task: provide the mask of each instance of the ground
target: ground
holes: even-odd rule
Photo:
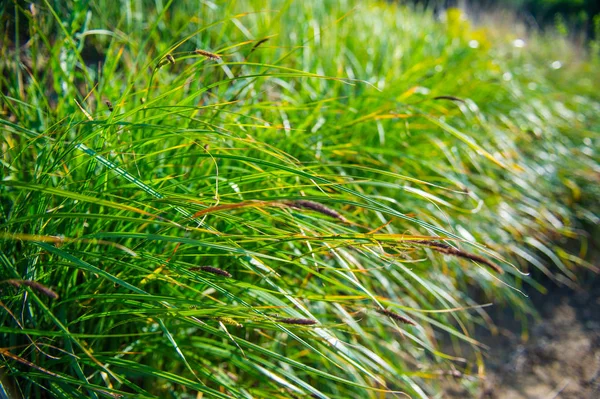
[[[533,296],[534,302],[540,312],[541,319],[533,322],[527,341],[522,339],[520,323],[515,321],[513,316],[508,310],[495,316],[501,333],[493,336],[483,331],[476,338],[490,347],[486,363],[487,371],[482,391],[474,396],[483,399],[551,399],[555,398],[570,399],[593,399],[600,398],[600,279],[596,278],[577,291],[565,288],[552,287],[546,296]],[[444,397],[461,398],[473,396],[457,388],[457,383],[448,388]]]

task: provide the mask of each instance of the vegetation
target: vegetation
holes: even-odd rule
[[[158,398],[302,398],[382,397],[389,391],[422,398],[435,395],[437,380],[462,374],[465,385],[475,384],[484,371],[481,347],[469,334],[476,324],[494,328],[486,312],[488,303],[511,305],[519,315],[530,312],[523,286],[544,290],[527,272],[574,285],[593,266],[586,261],[589,234],[598,226],[599,168],[597,149],[600,112],[599,65],[559,37],[518,38],[509,30],[476,29],[455,9],[441,24],[426,12],[417,13],[394,4],[347,1],[123,2],[91,1],[18,2],[3,6],[1,78],[2,114],[0,208],[0,386],[12,398],[90,398],[113,397]],[[477,353],[476,362],[462,362],[458,343],[469,343]],[[440,338],[455,343],[455,353],[444,353],[438,345]]]
[[[600,5],[595,0],[513,0],[511,2],[513,7],[519,7],[528,11],[542,22],[552,21],[558,14],[572,21],[573,23],[584,24],[596,17],[600,17]]]
[[[564,35],[568,35],[579,39],[600,41],[600,2],[593,0],[469,0],[397,0],[403,3],[413,4],[420,7],[445,9],[460,6],[477,15],[483,14],[487,16],[500,13],[518,14],[525,17],[522,22],[526,22],[529,27],[536,30],[542,29],[549,30],[554,29]]]

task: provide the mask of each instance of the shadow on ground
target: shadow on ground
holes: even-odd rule
[[[567,288],[551,287],[547,295],[532,295],[532,299],[541,316],[538,321],[534,321],[527,342],[521,338],[521,324],[515,321],[512,313],[508,311],[501,312],[493,317],[502,332],[493,336],[487,331],[479,331],[475,338],[490,348],[486,357],[486,377],[481,391],[474,396],[460,389],[457,380],[448,386],[443,397],[456,398],[505,399],[551,399],[555,398],[570,399],[600,399],[600,278],[596,277],[593,281],[589,281],[582,289],[576,291]]]

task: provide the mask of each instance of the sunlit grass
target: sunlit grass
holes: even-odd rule
[[[527,273],[531,272],[573,285],[586,268],[588,234],[598,225],[599,168],[596,150],[600,105],[592,84],[600,71],[587,60],[552,62],[554,38],[533,38],[526,48],[513,47],[511,34],[493,34],[474,28],[455,11],[441,24],[430,15],[387,4],[274,1],[225,3],[157,2],[159,7],[124,1],[119,9],[102,0],[89,5],[61,2],[15,11],[4,7],[3,15],[14,20],[2,34],[6,37],[27,26],[18,43],[3,46],[2,75],[2,184],[0,190],[1,385],[18,397],[273,397],[382,397],[392,391],[425,398],[436,394],[436,380],[460,368],[468,385],[483,373],[482,359],[465,365],[461,353],[442,353],[437,344],[442,337],[482,348],[469,334],[476,323],[493,328],[485,310],[488,303],[507,304],[522,314],[531,311],[522,290],[524,283],[543,290]]]

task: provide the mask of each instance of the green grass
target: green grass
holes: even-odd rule
[[[600,81],[599,65],[561,38],[531,35],[525,48],[513,47],[514,34],[500,25],[491,30],[475,29],[455,11],[440,23],[430,15],[383,3],[278,1],[226,2],[123,1],[118,8],[102,0],[86,2],[43,2],[32,11],[27,5],[4,5],[1,72],[2,112],[0,210],[0,386],[17,398],[99,398],[103,397],[188,398],[384,397],[394,391],[425,398],[437,395],[438,381],[457,367],[465,373],[464,384],[475,386],[484,369],[482,349],[470,334],[476,324],[494,328],[484,304],[511,305],[520,316],[532,311],[522,289],[543,289],[527,272],[574,286],[593,266],[586,261],[589,239],[598,225],[600,96],[593,82]],[[478,360],[462,362],[459,342],[473,346]],[[439,340],[454,342],[455,354],[440,351]],[[198,49],[220,55],[216,60],[193,52]]]

